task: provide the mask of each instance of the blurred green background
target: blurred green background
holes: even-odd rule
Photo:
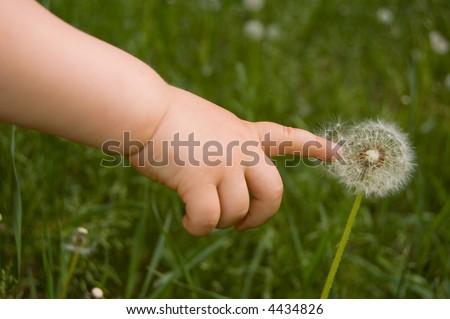
[[[450,167],[446,166],[450,158],[450,67],[449,50],[450,28],[450,4],[449,0],[339,1],[266,0],[260,8],[257,1],[185,0],[127,1],[123,0],[40,1],[65,21],[138,57],[153,67],[169,82],[208,99],[251,121],[266,120],[315,131],[325,123],[339,118],[354,121],[370,118],[394,121],[408,133],[417,155],[417,167],[413,180],[403,192],[384,199],[364,199],[331,294],[332,298],[450,298]],[[267,224],[259,229],[243,233],[230,230],[218,231],[205,238],[192,238],[182,228],[183,205],[175,193],[140,176],[131,167],[111,168],[99,167],[103,156],[100,151],[30,130],[17,127],[14,141],[11,126],[0,124],[0,298],[89,297],[93,286],[102,289],[106,298],[221,298],[315,298],[319,296],[354,197],[321,169],[300,165],[286,168],[282,160],[276,161],[285,184],[283,204],[278,214]],[[73,242],[78,227],[85,227],[89,233],[81,242],[83,248],[78,254]]]

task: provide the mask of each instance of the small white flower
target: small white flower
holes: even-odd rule
[[[265,0],[243,0],[243,4],[245,8],[249,11],[256,12],[260,10],[261,10],[265,3]]]
[[[429,34],[429,38],[430,44],[432,49],[435,53],[444,55],[444,54],[448,53],[449,49],[449,43],[445,37],[437,31],[431,31]]]
[[[394,17],[392,11],[386,8],[379,8],[376,12],[377,19],[382,23],[388,25],[392,24]]]
[[[99,287],[94,287],[93,289],[92,287],[91,294],[92,298],[97,299],[102,299],[104,298],[104,294],[102,290],[103,289],[97,288]]]
[[[263,39],[265,33],[265,29],[263,24],[258,20],[249,20],[244,24],[243,31],[245,36],[252,40],[259,41]]]
[[[367,196],[377,196],[382,197],[399,190],[408,182],[414,169],[413,152],[406,136],[397,126],[380,121],[373,121],[370,120],[349,126],[340,125],[327,132],[326,137],[342,145],[342,160],[331,162],[330,167],[330,172],[352,191],[356,193],[362,192]]]

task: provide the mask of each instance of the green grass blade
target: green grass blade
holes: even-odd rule
[[[256,248],[255,253],[250,264],[248,271],[245,278],[243,289],[241,293],[241,298],[249,298],[253,280],[260,264],[261,264],[261,260],[271,239],[273,236],[273,230],[268,230],[270,231],[266,232]]]
[[[226,296],[215,292],[204,289],[200,287],[190,285],[182,282],[178,280],[174,280],[170,283],[176,286],[187,290],[192,292],[193,290],[197,294],[201,295],[201,297],[209,298],[222,299],[228,299],[230,298]],[[149,273],[150,272],[157,277],[162,279],[167,275],[153,269],[149,269]]]
[[[55,282],[53,272],[53,263],[52,248],[49,234],[47,229],[42,240],[42,258],[43,268],[45,273],[46,285],[46,298],[53,299],[55,296]]]
[[[10,150],[11,154],[12,171],[13,175],[12,182],[12,210],[14,218],[14,234],[16,246],[17,273],[19,279],[21,275],[22,251],[22,215],[23,213],[22,206],[21,189],[20,180],[17,172],[15,159],[16,151],[16,127],[12,125],[11,142],[11,146]]]
[[[28,269],[27,272],[27,280],[30,291],[30,296],[33,300],[34,299],[38,298],[38,292],[36,282],[36,278],[35,278],[31,269]]]
[[[148,225],[147,224],[150,211],[149,198],[149,182],[146,181],[144,189],[144,200],[146,203],[142,212],[139,219],[136,230],[133,242],[134,242],[131,258],[129,266],[127,282],[124,297],[127,298],[131,298],[135,289],[138,277],[138,262],[144,248],[145,233]]]
[[[158,282],[159,286],[149,297],[152,298],[156,298],[160,297],[177,278],[181,276],[185,272],[190,270],[196,266],[217,250],[224,247],[228,241],[227,237],[221,236],[215,241],[200,249],[190,257],[186,261],[186,263],[183,268],[179,267],[170,272],[166,273]]]
[[[168,231],[172,220],[172,214],[168,214],[165,221],[164,225],[153,253],[152,259],[148,267],[147,273],[145,278],[143,284],[140,295],[140,298],[144,298],[147,294],[153,278],[154,273],[153,270],[156,269],[162,258],[165,246],[165,235]]]

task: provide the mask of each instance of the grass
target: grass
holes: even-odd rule
[[[237,1],[157,1],[42,0],[52,12],[75,26],[125,50],[151,65],[169,82],[193,92],[227,108],[246,120],[268,120],[316,131],[324,122],[340,116],[349,120],[380,118],[395,122],[408,132],[416,151],[418,166],[413,180],[404,192],[381,200],[364,200],[330,294],[330,298],[450,298],[450,196],[448,186],[450,182],[450,133],[449,54],[437,54],[430,45],[429,32],[435,29],[450,40],[450,6],[446,0],[350,1],[268,1],[261,11],[249,12]],[[206,238],[194,238],[185,233],[181,225],[183,206],[175,193],[138,175],[132,168],[107,168],[99,166],[102,156],[100,151],[23,128],[16,128],[14,148],[10,125],[0,124],[0,298],[57,298],[67,275],[72,253],[65,248],[77,226],[88,228],[92,253],[80,256],[67,289],[67,297],[85,298],[93,287],[100,287],[108,298],[318,298],[353,200],[339,185],[322,170],[300,163],[295,167],[285,167],[283,158],[276,160],[285,185],[283,204],[278,214],[263,228],[239,234],[231,230],[219,231]],[[254,42],[243,35],[242,26],[251,18],[279,29],[277,37]],[[387,7],[393,14],[393,23],[387,24],[377,19],[377,9]]]
[[[16,127],[12,125],[11,140],[11,168],[13,176],[11,189],[12,193],[12,202],[11,206],[12,210],[13,218],[15,244],[16,248],[16,255],[17,275],[20,279],[21,274],[22,254],[22,205],[21,194],[20,179],[18,175],[15,163],[16,141]]]

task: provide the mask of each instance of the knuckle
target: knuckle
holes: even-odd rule
[[[294,129],[291,127],[282,125],[282,129],[283,135],[284,136],[286,140],[291,140],[294,134]]]

